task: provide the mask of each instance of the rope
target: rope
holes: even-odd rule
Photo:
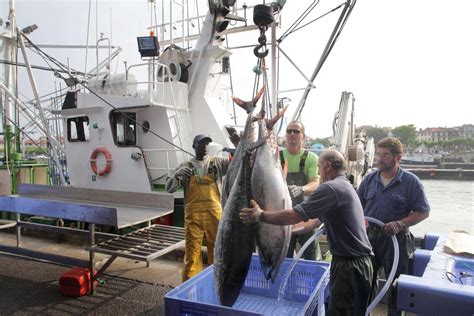
[[[230,57],[229,59],[229,73],[230,83],[231,95],[234,95],[233,82],[232,78],[232,74],[230,62]],[[233,108],[233,114],[234,124],[237,125],[236,110],[235,102],[234,101],[232,102]],[[229,47],[229,45],[228,36],[226,36],[226,45],[228,49]]]
[[[314,19],[305,24],[300,27],[294,29],[292,32],[295,32],[302,29],[303,28],[330,14],[334,12],[346,4],[343,3],[338,6]]]
[[[293,23],[283,34],[277,41],[279,43],[289,35],[294,32],[294,30],[306,17],[316,6],[318,3],[319,5],[319,0],[317,1],[313,1],[313,3],[309,5],[309,6]]]
[[[271,110],[270,95],[268,89],[266,89],[263,96],[262,103],[262,108],[264,109],[265,113],[268,113],[268,115],[265,115],[271,118],[273,115]],[[260,61],[263,76],[263,86],[268,87],[268,76],[267,76],[265,60],[264,58],[261,58]]]

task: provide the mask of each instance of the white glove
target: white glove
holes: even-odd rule
[[[304,193],[304,191],[303,186],[292,185],[288,185],[288,188],[290,195],[292,199],[299,198],[303,197]]]
[[[175,178],[180,180],[183,181],[187,181],[191,178],[193,170],[189,167],[183,166],[177,170],[175,174]]]

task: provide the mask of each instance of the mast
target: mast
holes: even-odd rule
[[[26,67],[32,89],[36,100],[36,104],[39,114],[41,120],[43,124],[47,139],[51,147],[51,152],[53,153],[52,158],[57,168],[59,175],[60,181],[62,185],[66,185],[66,181],[63,173],[61,169],[61,165],[58,156],[58,149],[52,136],[50,130],[49,125],[45,117],[44,111],[41,102],[40,97],[36,83],[29,60],[26,50],[24,42],[21,34],[18,38],[25,62]],[[19,33],[19,30],[16,31]]]
[[[4,81],[8,90],[11,91],[11,89],[14,85],[15,79],[15,74],[13,66],[14,58],[15,30],[14,26],[15,24],[15,17],[14,0],[9,0],[9,10],[8,21],[5,22],[6,28],[6,32],[1,35],[4,43],[4,58],[7,62],[4,66]],[[3,133],[5,146],[4,149],[4,156],[6,161],[8,161],[14,157],[15,147],[12,142],[14,134],[14,125],[12,122],[12,114],[15,113],[14,107],[15,105],[13,99],[5,96],[4,101]]]

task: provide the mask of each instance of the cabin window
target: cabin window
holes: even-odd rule
[[[69,142],[82,142],[90,140],[89,125],[89,118],[86,116],[82,116],[80,117],[76,117],[67,119],[67,137]]]
[[[122,111],[118,112],[112,112],[112,123],[113,131],[115,142],[118,146],[136,146],[136,114],[132,112],[125,112]]]

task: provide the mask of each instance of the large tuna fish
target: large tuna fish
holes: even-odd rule
[[[251,188],[250,184],[252,169],[252,152],[256,145],[252,143],[249,139],[254,118],[249,114],[240,144],[240,164],[237,175],[223,210],[223,213],[219,224],[216,238],[214,262],[214,282],[218,298],[221,304],[227,306],[232,306],[238,297],[248,272],[252,255],[255,248],[255,239],[254,234],[255,228],[255,224],[243,224],[239,217],[239,213],[242,208],[250,207]]]
[[[225,179],[224,178],[223,189],[221,195],[221,204],[224,209],[226,202],[231,190],[235,180],[241,164],[242,154],[242,149],[241,142],[238,144],[232,160],[228,168]],[[252,113],[255,108],[256,104],[261,97],[265,90],[265,86],[262,87],[251,101],[243,101],[239,98],[233,97],[233,101],[247,112],[249,119]],[[249,122],[250,126],[247,132],[247,137],[250,143],[256,142],[258,134],[258,127],[256,121],[252,119],[252,122]]]
[[[266,129],[271,129],[276,122],[280,119],[284,112],[282,110],[278,115],[266,124],[264,120],[259,120],[259,141],[266,139],[266,143],[257,149],[252,175],[252,189],[253,197],[265,212],[287,209],[291,208],[291,198],[288,191],[286,181],[282,174],[281,164],[279,158],[279,149],[275,139],[271,130]],[[289,244],[291,232],[291,226],[281,226],[264,223],[257,223],[256,239],[261,266],[266,279],[274,281],[277,276],[281,264],[286,256]],[[265,115],[262,109],[261,115]]]

